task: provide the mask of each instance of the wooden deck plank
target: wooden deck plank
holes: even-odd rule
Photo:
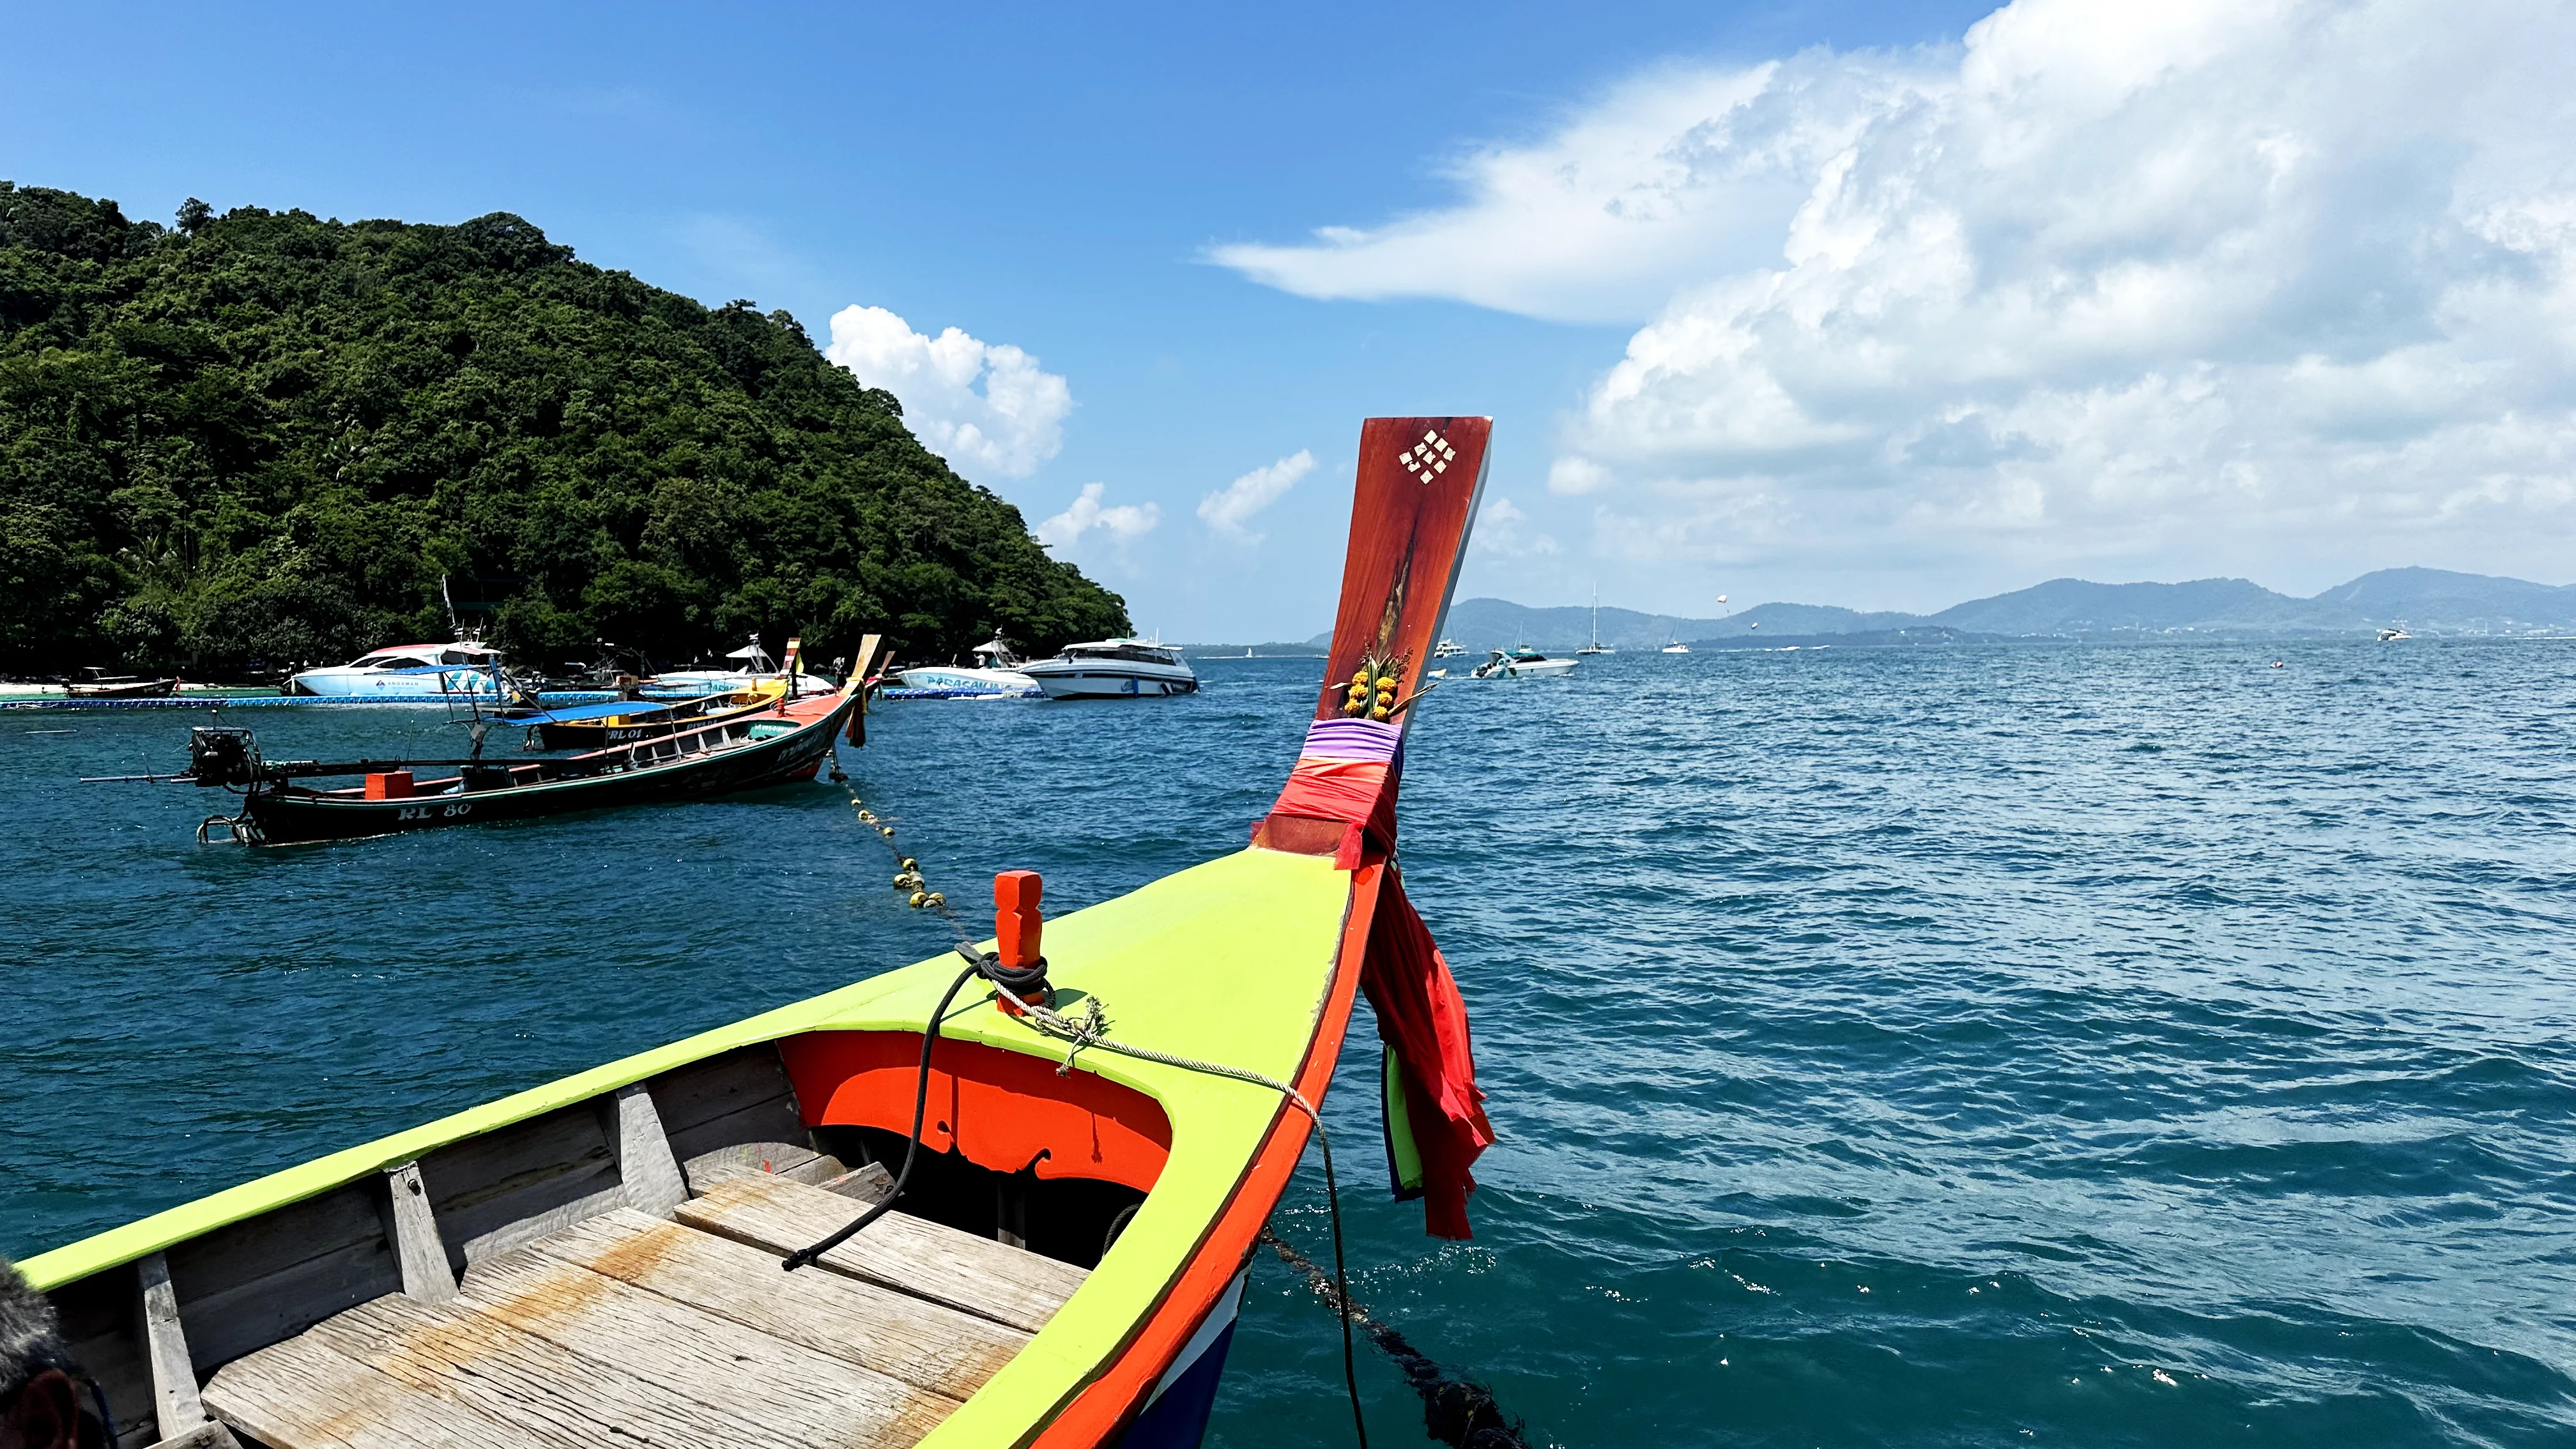
[[[692,1193],[700,1193],[722,1179],[753,1173],[773,1173],[815,1183],[846,1170],[838,1160],[790,1142],[762,1140],[730,1144],[681,1162],[683,1175]]]
[[[337,1316],[307,1332],[307,1339],[412,1388],[510,1425],[552,1449],[589,1449],[606,1442],[675,1449],[721,1444],[749,1449],[799,1449],[800,1440],[760,1421],[727,1416],[676,1387],[651,1382],[585,1358],[470,1309],[390,1296]]]
[[[1025,1345],[1030,1335],[959,1310],[836,1273],[781,1273],[780,1255],[638,1212],[621,1209],[532,1244],[534,1251],[960,1401],[972,1395]]]
[[[466,1276],[457,1304],[648,1381],[677,1388],[714,1408],[726,1422],[760,1422],[820,1445],[911,1445],[954,1410],[957,1401],[571,1265],[523,1249],[479,1266]]]
[[[818,1265],[1035,1333],[1088,1276],[1080,1268],[895,1211],[823,1257]],[[679,1205],[674,1215],[684,1224],[784,1256],[838,1230],[854,1216],[850,1200],[822,1190],[770,1176],[737,1177],[714,1184],[704,1196]]]
[[[546,1449],[541,1440],[433,1394],[423,1393],[302,1335],[270,1346],[223,1367],[203,1389],[204,1401],[223,1423],[275,1449]]]

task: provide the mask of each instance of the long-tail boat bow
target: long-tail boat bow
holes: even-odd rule
[[[1465,1198],[1474,1185],[1469,1166],[1494,1139],[1476,1086],[1467,1015],[1453,976],[1394,872],[1373,869],[1393,856],[1405,737],[1416,701],[1437,684],[1427,671],[1482,487],[1491,423],[1489,418],[1371,419],[1363,428],[1353,526],[1323,692],[1303,750],[1280,797],[1253,832],[1257,846],[1332,855],[1338,868],[1356,871],[1354,910],[1366,909],[1372,922],[1359,975],[1390,1056],[1383,1074],[1387,1150],[1400,1197],[1426,1197],[1427,1227],[1437,1237],[1468,1238]]]
[[[1037,956],[1037,881],[1007,872],[996,891],[1005,926],[969,975],[947,954],[230,1188],[26,1261],[115,1414],[118,1446],[255,1440],[274,1449],[383,1444],[735,1443],[869,1448],[1196,1445],[1205,1430],[1255,1245],[1304,1151],[1363,988],[1387,1042],[1388,1144],[1437,1233],[1463,1237],[1470,1162],[1488,1140],[1456,985],[1399,883],[1392,857],[1404,741],[1481,489],[1489,419],[1419,418],[1368,422],[1332,661],[1304,753],[1250,846],[1045,924]],[[904,841],[857,797],[853,840]],[[913,859],[900,876],[924,900]]]

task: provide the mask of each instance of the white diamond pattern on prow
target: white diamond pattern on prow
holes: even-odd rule
[[[1426,430],[1421,441],[1398,455],[1402,466],[1426,485],[1446,469],[1455,456],[1455,448],[1436,430]]]

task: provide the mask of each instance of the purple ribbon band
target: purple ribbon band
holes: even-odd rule
[[[1356,718],[1337,718],[1316,721],[1310,725],[1302,754],[1304,758],[1393,763],[1398,754],[1402,735],[1400,727],[1394,723]]]

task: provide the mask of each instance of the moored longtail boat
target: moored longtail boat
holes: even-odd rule
[[[120,1444],[258,1442],[280,1449],[386,1445],[1192,1445],[1204,1431],[1256,1238],[1304,1150],[1359,991],[1368,990],[1389,1044],[1389,1101],[1414,1152],[1398,1177],[1427,1196],[1432,1231],[1462,1237],[1468,1162],[1487,1140],[1455,987],[1396,880],[1391,858],[1403,736],[1480,490],[1488,419],[1370,420],[1332,661],[1304,752],[1250,847],[1038,927],[1033,876],[996,880],[997,935],[968,970],[939,957],[235,1188],[26,1261],[117,1417]],[[902,1209],[845,1231],[896,1185]]]
[[[65,697],[105,699],[168,698],[177,694],[180,682],[177,677],[156,678],[102,677],[68,683],[64,687]]]
[[[220,829],[246,844],[275,845],[354,839],[462,824],[525,819],[633,804],[698,799],[814,778],[856,711],[863,709],[864,681],[856,675],[837,692],[794,699],[782,691],[765,695],[766,703],[683,723],[672,731],[571,756],[513,763],[481,761],[267,761],[249,730],[204,726],[191,731],[191,769],[178,778],[240,792],[238,813],[210,816],[199,829],[201,839]],[[359,777],[360,784],[320,788],[300,781]],[[455,766],[456,774],[422,779],[419,768]],[[874,652],[877,636],[868,636],[862,657]]]

